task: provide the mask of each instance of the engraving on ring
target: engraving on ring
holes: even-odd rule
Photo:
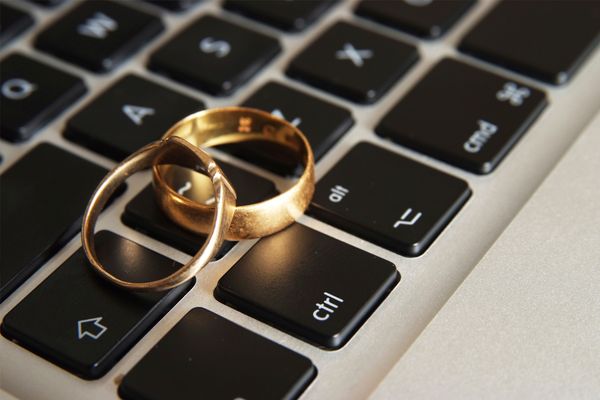
[[[248,133],[251,132],[252,118],[250,117],[240,117],[239,119],[238,132]]]

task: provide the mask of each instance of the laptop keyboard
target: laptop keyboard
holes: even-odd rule
[[[113,376],[111,396],[129,399],[226,398],[295,398],[333,373],[328,361],[315,366],[316,353],[356,351],[359,341],[349,345],[372,317],[396,311],[383,307],[387,298],[403,290],[402,264],[412,258],[415,270],[479,192],[470,185],[479,178],[491,181],[521,139],[548,111],[553,85],[568,88],[600,39],[599,2],[500,2],[489,6],[454,44],[456,52],[443,53],[429,69],[413,75],[429,54],[426,46],[449,35],[482,2],[421,0],[340,2],[332,1],[228,1],[213,3],[194,0],[103,1],[7,1],[0,3],[0,86],[1,90],[0,151],[0,301],[3,336],[86,381]],[[237,104],[264,109],[291,122],[305,132],[315,152],[318,182],[308,216],[280,233],[258,240],[256,244],[225,242],[217,257],[220,273],[204,280],[205,270],[194,281],[167,292],[152,295],[124,292],[99,279],[87,264],[76,237],[87,200],[108,167],[164,133],[176,120],[206,107]],[[160,212],[147,181],[137,177],[103,214],[106,228],[97,234],[99,257],[132,280],[155,279],[180,265],[178,251],[193,255],[205,239],[179,228]],[[249,204],[271,196],[299,171],[283,152],[259,143],[227,146],[214,154],[238,193],[238,204]],[[176,169],[169,182],[184,196],[207,203],[205,179],[192,172]],[[170,321],[144,350],[131,350],[165,320]],[[26,293],[27,279],[40,273],[47,278]],[[410,77],[414,84],[399,98],[393,91]],[[209,305],[196,301],[199,291],[215,302]],[[368,139],[354,133],[366,125],[370,130]],[[125,369],[114,365],[136,353]],[[556,29],[566,18],[571,29]],[[532,55],[531,42],[541,51]]]

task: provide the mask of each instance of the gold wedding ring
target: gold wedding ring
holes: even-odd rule
[[[304,213],[312,198],[314,191],[314,158],[309,142],[299,129],[286,121],[259,110],[239,107],[228,107],[202,111],[191,115],[177,123],[165,134],[164,138],[180,137],[199,147],[209,147],[249,141],[266,141],[279,144],[294,152],[305,169],[294,185],[286,191],[268,200],[253,204],[236,207],[231,224],[225,236],[227,240],[239,240],[266,236],[279,231],[291,224]],[[153,166],[153,179],[156,197],[160,206],[170,219],[182,227],[198,234],[205,234],[211,231],[211,219],[214,212],[213,207],[188,199],[170,186],[165,177],[172,165]]]
[[[159,141],[153,142],[134,153],[111,171],[100,183],[93,194],[84,213],[81,233],[83,249],[90,263],[99,274],[114,284],[125,288],[143,291],[165,290],[176,286],[190,279],[214,257],[221,246],[234,214],[236,198],[236,194],[222,171],[209,154],[197,147],[178,137],[169,137]],[[123,280],[106,270],[96,255],[94,239],[94,229],[98,218],[102,210],[116,189],[132,174],[155,165],[172,164],[196,170],[200,170],[211,178],[216,205],[208,210],[207,239],[198,253],[186,264],[178,270],[167,276],[158,280],[143,282],[132,282]]]

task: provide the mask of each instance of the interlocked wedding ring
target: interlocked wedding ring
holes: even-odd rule
[[[279,231],[291,224],[303,214],[311,201],[314,191],[314,158],[309,142],[299,129],[286,121],[259,110],[240,107],[227,107],[202,111],[191,115],[178,122],[165,134],[164,138],[180,137],[199,147],[209,147],[256,140],[277,143],[293,151],[305,169],[293,186],[286,191],[270,199],[250,205],[237,206],[229,229],[225,236],[227,240],[239,240],[266,236]],[[169,218],[181,227],[198,234],[205,234],[211,231],[210,221],[214,212],[213,207],[187,198],[171,187],[165,177],[172,165],[153,166],[153,179],[156,196],[159,205]]]
[[[142,148],[130,156],[108,173],[98,186],[92,196],[83,217],[81,237],[84,251],[93,268],[102,276],[111,282],[119,286],[130,289],[144,291],[153,291],[164,290],[174,287],[190,279],[214,257],[221,246],[234,214],[236,199],[236,193],[219,167],[208,153],[183,139],[176,137],[170,137],[152,143]],[[176,271],[165,277],[157,280],[144,282],[132,282],[123,280],[107,271],[97,257],[95,249],[94,236],[94,229],[100,213],[116,189],[132,174],[155,165],[171,164],[202,171],[212,180],[215,200],[215,205],[207,211],[211,214],[207,219],[208,223],[206,231],[208,235],[204,244],[197,254],[186,264]]]

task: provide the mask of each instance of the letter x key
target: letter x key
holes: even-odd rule
[[[374,103],[403,75],[418,58],[418,53],[415,47],[392,38],[346,22],[339,22],[326,30],[323,34],[300,53],[290,64],[286,74],[290,76],[358,103]],[[324,59],[328,64],[327,69],[322,66]],[[391,54],[395,55],[392,57],[384,57]]]
[[[351,61],[357,67],[362,67],[365,59],[369,59],[373,57],[373,51],[369,49],[357,50],[353,45],[349,43],[345,43],[343,49],[336,52],[336,58],[342,60],[346,59]]]

